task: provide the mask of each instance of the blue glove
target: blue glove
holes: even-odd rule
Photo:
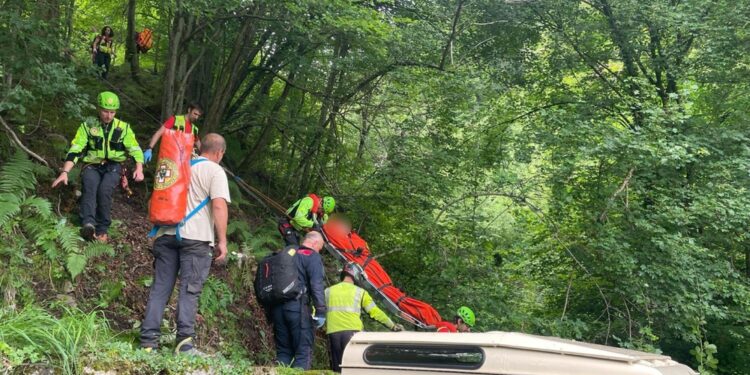
[[[147,163],[152,159],[152,151],[149,147],[149,149],[147,149],[143,152],[144,158],[144,162]]]
[[[318,329],[322,328],[325,324],[326,320],[325,316],[320,315],[322,316],[317,316],[313,317],[313,321],[314,320],[316,325],[316,329]]]

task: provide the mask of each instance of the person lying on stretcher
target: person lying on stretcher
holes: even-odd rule
[[[341,251],[353,253],[357,256],[365,255],[366,257],[370,253],[369,248],[365,240],[360,237],[356,232],[352,230],[352,225],[349,219],[342,215],[332,215],[328,222],[322,227],[328,241]]]

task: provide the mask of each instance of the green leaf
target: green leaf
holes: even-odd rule
[[[85,268],[87,262],[87,258],[83,255],[74,253],[68,254],[66,263],[66,267],[68,271],[71,276],[71,279],[75,279]]]

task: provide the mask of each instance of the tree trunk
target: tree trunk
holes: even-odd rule
[[[313,171],[312,164],[320,148],[328,126],[335,123],[335,118],[340,105],[335,97],[335,91],[336,83],[342,79],[344,74],[340,70],[336,61],[341,58],[345,57],[348,52],[348,44],[338,40],[333,58],[334,63],[327,78],[326,85],[323,95],[323,101],[320,112],[318,121],[318,125],[314,130],[312,141],[308,144],[307,151],[301,158],[300,168],[302,172],[300,182],[300,194],[303,194],[318,185],[311,180]]]
[[[361,121],[360,137],[356,155],[356,159],[359,161],[362,161],[366,144],[370,129],[370,117],[369,108],[371,100],[371,94],[368,94],[360,111]]]
[[[217,84],[210,105],[206,112],[205,127],[206,131],[217,131],[232,98],[239,87],[249,73],[249,69],[243,69],[246,65],[251,64],[253,60],[262,47],[261,41],[256,41],[255,35],[257,31],[256,23],[248,19],[243,25],[236,38],[230,55],[218,77]],[[254,41],[258,43],[248,51],[248,49]]]
[[[45,0],[47,1],[38,2],[35,7],[36,11],[40,18],[48,22],[52,30],[59,31],[60,22],[60,4],[59,0]]]
[[[458,24],[465,0],[459,0],[454,16],[452,23],[451,32],[445,46],[443,50],[439,67],[441,71],[444,69],[446,64],[448,55],[451,54],[451,64],[452,62],[452,53],[453,45],[455,38],[457,34]]]
[[[135,24],[136,4],[136,0],[128,0],[127,23],[126,44],[126,50],[125,59],[130,65],[131,75],[134,80],[138,81],[139,65],[139,60],[135,36],[136,38]]]
[[[175,76],[174,108],[173,109],[175,113],[181,112],[184,108],[186,83],[189,78],[190,71],[188,69],[188,62],[191,61],[190,51],[186,42],[181,41],[181,46],[178,60],[179,60],[177,67],[177,72]],[[185,24],[185,31],[182,35],[186,35],[190,34],[194,27],[195,21],[195,17],[188,15]]]
[[[158,71],[159,51],[160,53],[159,45],[160,37],[157,33],[157,35],[154,40],[154,56],[153,58],[154,62],[152,74],[157,75],[158,75]]]
[[[176,0],[176,9],[175,16],[172,27],[170,30],[169,45],[167,55],[167,61],[164,74],[164,82],[162,98],[162,120],[168,118],[174,114],[174,101],[175,87],[181,41],[184,36],[185,20],[185,15],[182,6],[182,0]]]
[[[291,87],[289,83],[285,83],[281,94],[268,114],[264,116],[264,127],[252,149],[248,154],[248,160],[253,166],[257,166],[257,161],[261,160],[261,157],[270,141],[281,109],[285,103],[290,91]],[[293,81],[296,72],[291,72],[288,80]],[[268,88],[270,92],[271,84]]]
[[[71,47],[71,43],[73,32],[73,24],[75,8],[75,0],[67,0],[65,7],[65,46],[69,51]]]

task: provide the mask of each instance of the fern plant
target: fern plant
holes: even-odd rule
[[[40,260],[49,262],[52,268],[58,270],[67,269],[67,277],[74,279],[83,271],[90,258],[102,255],[113,255],[114,251],[111,246],[99,243],[86,244],[80,237],[76,228],[72,226],[63,218],[59,218],[53,211],[51,203],[46,199],[33,195],[37,182],[37,174],[43,172],[19,150],[0,169],[0,287],[5,305],[14,306],[18,288],[26,286],[35,262]],[[56,274],[65,276],[61,271]]]

